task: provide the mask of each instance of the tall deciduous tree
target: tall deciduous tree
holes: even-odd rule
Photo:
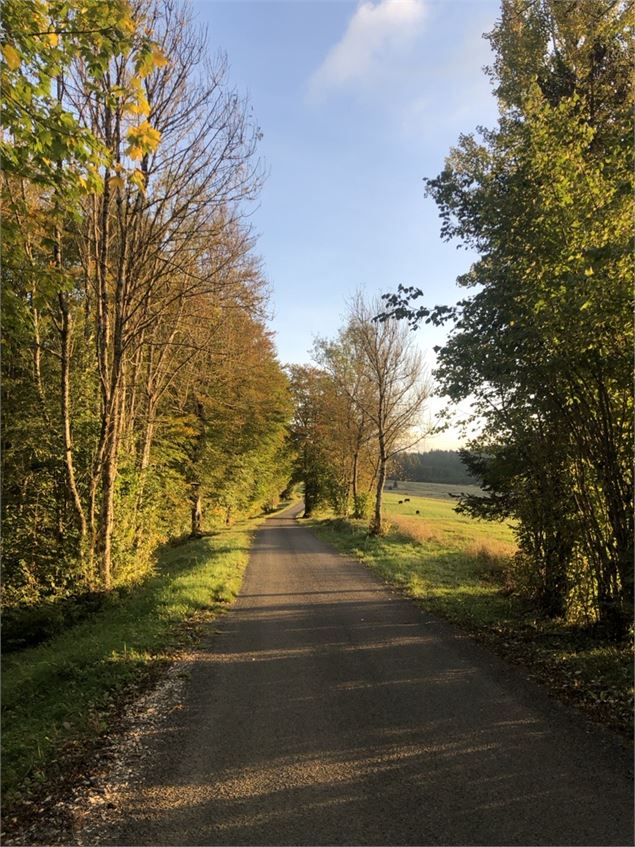
[[[289,376],[294,408],[294,415],[291,430],[291,440],[295,456],[293,480],[302,484],[304,489],[304,517],[310,517],[316,508],[328,501],[329,491],[333,475],[333,466],[330,413],[334,394],[334,386],[327,373],[316,367],[294,365],[289,367]]]
[[[319,364],[330,376],[333,381],[331,407],[327,414],[330,426],[329,438],[337,460],[338,497],[333,498],[333,505],[340,514],[347,515],[351,505],[353,518],[365,517],[367,493],[375,478],[377,468],[373,454],[375,450],[376,430],[366,409],[372,398],[362,396],[364,392],[372,391],[372,384],[365,378],[364,363],[350,333],[345,329],[340,332],[335,340],[317,339],[313,355]]]
[[[359,363],[362,387],[356,396],[355,403],[371,423],[375,431],[377,447],[377,471],[374,507],[370,530],[372,534],[381,534],[383,530],[383,493],[389,460],[399,453],[420,442],[424,435],[422,413],[432,390],[425,375],[421,355],[414,347],[414,342],[406,327],[395,320],[389,319],[381,322],[374,319],[380,309],[380,302],[368,303],[358,295],[352,304],[346,332],[355,350],[355,359]]]
[[[409,300],[422,292],[407,289],[388,300],[391,314],[438,321],[454,313],[455,327],[439,358],[439,380],[454,401],[472,396],[487,425],[473,448],[482,457],[473,464],[501,497],[500,501],[520,519],[532,565],[544,574],[542,605],[548,613],[562,613],[562,562],[583,554],[600,624],[619,634],[631,619],[633,602],[632,449],[633,434],[632,361],[632,94],[629,39],[632,4],[607,0],[597,3],[503,0],[501,19],[489,37],[496,52],[492,75],[500,105],[499,127],[478,137],[463,135],[440,176],[428,182],[428,190],[440,207],[444,238],[457,238],[477,250],[481,257],[461,280],[464,286],[481,288],[453,309],[412,309]],[[532,502],[542,490],[542,508],[532,508]],[[493,506],[467,501],[476,510]]]

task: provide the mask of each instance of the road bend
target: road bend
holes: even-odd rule
[[[133,845],[633,845],[631,759],[621,743],[548,697],[539,687],[465,635],[384,586],[363,565],[337,553],[296,521],[297,507],[267,521],[257,533],[240,597],[198,652],[182,707],[166,720],[143,778],[123,801],[119,822],[108,843]]]

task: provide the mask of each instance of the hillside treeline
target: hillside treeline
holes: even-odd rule
[[[389,313],[418,323],[454,320],[448,343],[439,351],[437,380],[452,402],[470,398],[485,427],[464,455],[469,470],[478,475],[490,498],[465,498],[462,509],[479,517],[516,519],[521,553],[517,562],[528,588],[545,614],[592,620],[605,632],[620,636],[633,624],[633,505],[632,278],[633,163],[632,4],[627,2],[562,3],[557,0],[503,0],[501,18],[489,36],[495,59],[490,71],[501,114],[496,127],[460,137],[441,174],[426,184],[440,211],[443,237],[473,248],[480,256],[459,282],[469,293],[456,307],[412,307],[421,290],[405,289],[387,298]]]
[[[470,473],[457,451],[445,450],[432,450],[422,453],[409,452],[398,455],[393,462],[391,472],[395,478],[401,480],[436,483],[473,485],[478,483],[478,479]]]
[[[250,111],[229,84],[224,56],[209,61],[206,41],[176,2],[58,4],[9,0],[3,6],[3,289],[2,344],[3,600],[6,605],[31,604],[48,597],[106,589],[138,578],[149,569],[157,543],[190,531],[194,535],[215,523],[272,503],[289,478],[286,441],[290,404],[287,384],[265,326],[267,290],[244,211],[262,183],[256,151],[259,132]]]

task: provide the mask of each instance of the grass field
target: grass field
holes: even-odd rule
[[[397,481],[397,489],[391,489],[391,486],[395,484],[395,480],[388,480],[385,491],[388,493],[393,493],[402,496],[414,496],[437,499],[448,500],[455,502],[454,498],[463,493],[474,495],[478,495],[483,493],[479,486],[467,484],[457,484],[435,483],[403,481]]]
[[[593,633],[562,621],[546,621],[538,617],[530,603],[515,590],[512,561],[516,547],[512,528],[508,525],[475,520],[454,512],[455,501],[440,494],[447,486],[440,485],[427,497],[403,490],[385,492],[385,515],[390,526],[384,537],[374,538],[367,534],[367,522],[333,518],[325,514],[312,521],[313,531],[338,549],[363,561],[385,582],[400,587],[430,610],[465,628],[517,663],[522,664],[559,698],[580,706],[594,718],[627,735],[632,733],[633,711],[633,656],[631,644],[615,644],[597,641]],[[399,503],[406,495],[411,501]]]
[[[385,491],[384,496],[384,507],[388,519],[408,534],[412,533],[414,540],[423,541],[435,541],[452,549],[463,550],[476,544],[491,545],[493,550],[502,554],[512,554],[516,548],[512,528],[508,523],[498,523],[481,521],[455,513],[456,499],[443,495],[447,486],[431,483],[413,483],[428,493],[416,494],[414,489],[408,494],[404,491]],[[477,493],[481,490],[474,486],[473,491]],[[409,498],[409,502],[404,502],[405,497]]]
[[[174,546],[166,546],[159,552],[156,570],[150,577],[110,602],[94,616],[41,645],[8,655],[3,661],[2,688],[3,724],[2,742],[3,756],[2,782],[5,811],[13,805],[27,800],[68,768],[68,761],[108,729],[109,718],[116,710],[123,693],[147,681],[170,661],[176,649],[193,636],[192,622],[203,623],[219,614],[240,588],[253,533],[261,519],[251,519],[207,537]]]

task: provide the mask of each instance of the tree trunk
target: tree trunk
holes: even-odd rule
[[[112,537],[114,526],[114,508],[118,447],[117,439],[119,430],[119,408],[117,387],[113,385],[112,406],[108,411],[106,441],[101,473],[101,500],[100,517],[97,538],[97,550],[102,587],[106,590],[110,589],[112,576]]]
[[[111,381],[108,404],[104,408],[105,440],[101,468],[101,500],[100,517],[97,538],[97,550],[102,586],[106,591],[111,587],[112,555],[112,536],[114,528],[114,514],[115,486],[118,462],[122,394],[120,378],[121,373],[120,346],[115,339],[114,353],[111,371]]]
[[[304,503],[304,512],[303,517],[307,518],[311,516],[313,512],[314,506],[314,499],[311,483],[305,480]]]
[[[59,328],[61,343],[61,373],[60,377],[61,399],[61,407],[64,447],[64,458],[68,488],[80,528],[80,548],[84,547],[87,534],[87,524],[77,485],[74,466],[70,416],[70,370],[71,348],[71,318],[69,306],[64,291],[60,290],[57,295],[61,314],[61,324]],[[60,283],[63,279],[62,231],[58,222],[55,227],[54,256],[54,264],[60,275]],[[64,85],[63,75],[59,73],[56,79],[56,93],[58,105],[62,104]],[[36,368],[38,380],[42,377],[39,372],[39,338],[36,356]],[[59,175],[62,170],[62,161],[58,160],[56,166]],[[39,387],[41,392],[41,381]]]
[[[35,388],[42,411],[43,417],[48,426],[50,422],[48,413],[44,391],[41,369],[41,352],[42,348],[39,327],[39,312],[35,305],[32,305],[32,315],[34,335],[33,354],[33,360],[34,380]],[[35,301],[35,290],[32,293],[32,303]]]
[[[360,518],[364,516],[360,512],[360,504],[358,488],[358,475],[359,455],[359,451],[355,450],[353,457],[352,478],[351,482],[352,486],[353,510],[353,518]]]
[[[154,438],[155,418],[155,413],[154,409],[151,405],[148,410],[148,420],[146,421],[146,425],[139,469],[143,473],[147,470],[150,464],[151,451]]]
[[[202,505],[200,491],[200,486],[197,484],[192,484],[192,489],[190,497],[192,505],[191,510],[191,529],[190,538],[199,538],[202,534]]]
[[[97,544],[97,551],[99,562],[101,583],[103,590],[109,590],[111,586],[112,556],[112,535],[114,523],[114,482],[115,474],[113,458],[109,456],[103,469],[102,486],[102,499],[100,515],[100,523]]]
[[[383,492],[386,476],[387,459],[383,453],[380,457],[377,479],[374,513],[370,528],[370,535],[381,535],[383,532],[383,514],[382,510],[383,500]]]
[[[540,604],[542,611],[548,618],[556,619],[564,616],[566,612],[566,604],[568,588],[567,567],[570,557],[571,550],[569,547],[569,554],[565,556],[560,549],[546,551],[544,564],[545,570],[544,584]]]
[[[137,493],[134,506],[134,518],[135,530],[133,542],[133,549],[137,551],[140,547],[143,527],[143,514],[144,498],[153,442],[155,425],[155,413],[154,404],[150,404],[148,408],[146,424],[141,454],[138,469],[139,475]]]
[[[60,292],[58,296],[62,318],[60,329],[61,343],[61,408],[64,443],[64,456],[68,489],[70,493],[76,515],[80,525],[81,543],[83,547],[87,534],[87,523],[76,480],[73,458],[73,450],[71,429],[70,400],[70,352],[71,318],[69,308],[64,294]]]
[[[313,470],[309,461],[308,451],[305,444],[304,451],[303,462],[304,466],[303,470],[304,486],[304,512],[303,517],[307,518],[311,516],[316,504],[317,499],[313,476]]]

